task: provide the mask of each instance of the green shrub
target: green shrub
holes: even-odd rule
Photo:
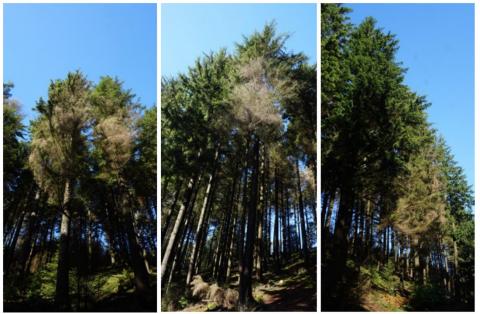
[[[184,285],[178,283],[172,282],[169,287],[168,291],[164,291],[167,289],[163,289],[162,292],[161,305],[162,311],[167,311],[172,312],[181,310],[188,306],[192,301],[185,293]]]
[[[56,283],[57,270],[58,258],[58,253],[52,259],[50,263],[47,264],[36,272],[31,275],[28,280],[25,297],[28,299],[38,299],[53,300],[55,295]]]
[[[412,293],[410,300],[409,306],[412,310],[429,311],[429,310],[442,309],[444,305],[443,305],[447,297],[444,295],[442,287],[429,283],[424,285],[417,285]]]
[[[127,290],[132,284],[133,277],[133,273],[125,269],[120,270],[122,271],[117,270],[104,273],[104,272],[94,275],[89,281],[88,288],[98,301],[112,294],[118,293]]]
[[[178,302],[178,304],[179,304],[181,308],[185,308],[189,303],[189,301],[185,296],[181,296]]]
[[[378,267],[371,265],[367,267],[360,266],[360,284],[367,287],[372,286],[376,288],[384,291],[390,294],[395,294],[400,288],[400,279],[395,273],[395,268],[394,263],[390,261],[378,271],[377,268]]]

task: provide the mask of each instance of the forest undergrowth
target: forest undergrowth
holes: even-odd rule
[[[299,254],[292,254],[291,258],[287,261],[281,272],[277,273],[270,271],[263,272],[261,280],[254,279],[252,284],[254,301],[246,311],[315,311],[316,307],[316,267],[311,266],[306,268]],[[162,296],[162,311],[182,311],[189,312],[222,311],[234,311],[238,309],[235,306],[229,309],[224,308],[218,304],[213,299],[209,299],[207,294],[204,298],[199,298],[192,295],[193,287],[188,290],[183,290],[179,287],[169,290],[168,295]],[[224,284],[219,287],[234,290],[238,289],[238,276],[232,277],[232,281],[228,284]],[[216,285],[216,282],[208,282],[209,286]]]
[[[71,311],[96,311],[103,312],[122,311],[149,312],[156,310],[156,269],[151,268],[150,280],[153,286],[149,293],[141,296],[135,293],[134,274],[126,267],[117,266],[113,267],[109,266],[101,269],[85,277],[79,278],[75,269],[69,272]],[[33,310],[43,312],[56,311],[55,298],[57,256],[52,261],[46,264],[20,285],[12,285],[14,277],[6,275],[4,285],[4,312],[27,312]]]
[[[460,303],[449,295],[445,291],[441,285],[429,283],[424,285],[420,285],[410,278],[402,278],[402,272],[397,270],[393,262],[383,265],[378,263],[362,266],[357,266],[351,259],[347,263],[347,271],[342,287],[348,297],[340,306],[338,302],[330,303],[328,299],[326,304],[322,304],[322,308],[326,310],[363,311],[385,312],[406,311],[468,311],[471,306],[469,302]]]

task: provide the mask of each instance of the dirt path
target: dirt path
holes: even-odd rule
[[[259,289],[263,292],[263,296],[262,300],[263,302],[262,311],[287,311],[291,312],[304,311],[316,311],[316,294],[315,289],[311,289],[299,287],[290,287],[281,288],[277,287],[268,289]]]
[[[297,267],[293,267],[282,276],[275,277],[266,284],[257,286],[254,294],[256,299],[262,303],[261,307],[261,311],[288,311],[292,312],[301,311],[316,311],[316,285],[313,279],[315,275],[308,272],[303,268]]]
[[[314,267],[305,270],[302,260],[298,260],[285,267],[278,275],[272,272],[263,273],[264,282],[255,284],[253,295],[257,303],[251,307],[250,311],[261,311],[280,312],[284,311],[293,312],[316,311],[317,294],[316,291],[316,275]],[[202,312],[210,310],[207,302],[199,302],[195,304],[191,304],[182,310],[190,312]],[[233,284],[229,287],[233,289],[238,289],[237,284]],[[236,282],[234,277],[232,282]],[[211,310],[219,310],[211,308]]]

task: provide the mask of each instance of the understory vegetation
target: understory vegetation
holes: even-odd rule
[[[125,90],[120,80],[108,76],[102,77],[97,85],[89,81],[80,71],[68,73],[66,78],[52,81],[48,87],[48,98],[38,100],[35,107],[36,115],[28,127],[24,125],[21,104],[12,97],[13,83],[3,84],[3,128],[4,175],[3,179],[4,311],[156,311],[156,106],[146,109],[134,100],[135,96],[129,90]]]
[[[393,35],[378,28],[373,18],[367,18],[356,27],[348,22],[349,9],[339,4],[322,4],[321,64],[322,90],[321,174],[322,178],[321,195],[322,310],[362,310],[381,311],[402,310],[429,311],[450,310],[474,310],[474,236],[473,193],[464,173],[444,139],[427,121],[427,109],[430,104],[404,84],[405,70],[395,58],[399,43]]]
[[[224,50],[208,54],[201,58],[184,74],[162,80],[162,260],[161,271],[162,293],[162,309],[177,310],[198,303],[201,310],[250,310],[265,304],[255,292],[256,287],[285,272],[289,264],[298,262],[310,279],[301,282],[308,286],[315,286],[316,226],[316,66],[309,64],[304,54],[290,52],[284,47],[288,36],[275,34],[275,24],[267,24],[263,30],[244,38],[231,55]],[[309,300],[303,309],[315,310],[315,289],[305,291],[303,298]],[[285,285],[293,287],[295,282],[284,281]],[[285,310],[292,308],[293,304],[287,304]]]

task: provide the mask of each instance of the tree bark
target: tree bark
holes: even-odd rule
[[[256,277],[258,281],[262,280],[262,262],[263,248],[262,241],[263,229],[262,231],[263,223],[263,214],[265,209],[266,203],[266,199],[265,194],[266,190],[265,183],[266,182],[265,177],[265,157],[266,156],[262,155],[260,167],[261,174],[260,195],[260,201],[259,199],[260,208],[257,213],[257,235],[255,247],[255,255],[256,259],[255,261]]]
[[[176,220],[168,241],[162,261],[161,266],[161,275],[160,279],[162,280],[164,276],[172,254],[172,250],[174,246],[178,239],[178,232],[182,223],[184,220],[185,213],[190,201],[192,194],[194,186],[195,181],[198,179],[196,175],[190,179],[184,196],[184,200],[181,206],[177,215],[177,219]]]
[[[179,196],[181,189],[182,184],[182,180],[179,179],[177,185],[176,191],[173,204],[170,206],[165,216],[166,216],[165,222],[163,227],[161,231],[161,243],[164,243],[168,230],[170,226],[174,210],[176,206]]]
[[[142,251],[140,246],[139,246],[134,228],[134,222],[131,216],[131,212],[129,211],[126,216],[126,224],[128,243],[130,250],[130,257],[134,274],[135,289],[136,293],[141,294],[146,293],[149,289],[149,281],[148,272],[142,255]]]
[[[298,196],[300,215],[301,222],[300,220],[301,227],[303,246],[303,254],[305,265],[308,269],[309,264],[309,260],[308,245],[306,230],[305,223],[306,225],[305,217],[303,200],[301,186],[300,175],[299,166],[299,162],[297,158],[296,163],[297,182]]]
[[[72,198],[73,190],[71,179],[67,179],[65,184],[64,197],[62,207],[62,214],[60,236],[59,255],[57,271],[56,289],[55,296],[55,304],[60,311],[68,311],[70,307],[69,296],[69,248],[70,226],[70,202]]]
[[[279,245],[279,213],[280,211],[278,199],[279,189],[279,181],[277,168],[275,168],[275,174],[274,172],[275,182],[275,191],[274,202],[275,210],[274,231],[274,243],[273,247],[274,249],[275,269],[278,274],[280,271],[280,266]]]
[[[239,303],[242,310],[250,303],[254,301],[252,293],[252,279],[253,257],[253,253],[255,237],[255,233],[257,210],[259,163],[259,139],[255,137],[253,149],[253,162],[250,203],[248,210],[248,221],[246,238],[245,251],[242,270],[240,274]]]
[[[196,237],[194,242],[191,257],[189,263],[188,271],[186,279],[187,286],[191,281],[196,264],[199,252],[200,246],[200,242],[203,236],[204,230],[205,218],[207,209],[208,201],[211,197],[212,188],[212,184],[214,179],[217,165],[217,161],[219,153],[219,146],[217,146],[215,153],[213,170],[209,177],[208,183],[205,194],[203,204],[201,209],[195,236]]]

